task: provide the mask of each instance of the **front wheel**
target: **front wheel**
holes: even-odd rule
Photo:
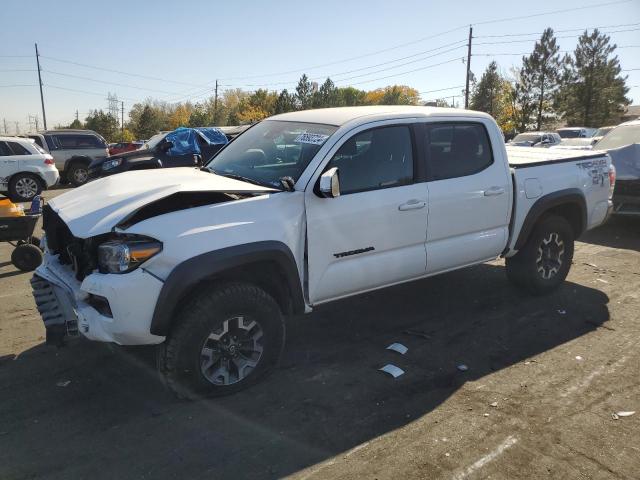
[[[158,366],[169,387],[180,397],[193,398],[230,394],[254,384],[276,364],[284,345],[285,325],[278,305],[272,297],[256,286],[242,283],[227,283],[202,289],[183,306],[175,320],[175,326],[163,345],[159,346]]]
[[[568,274],[572,261],[574,250],[574,233],[572,227],[565,218],[555,215],[548,215],[538,222],[526,244],[515,256],[506,259],[506,269],[509,280],[516,285],[536,295],[548,293],[556,289],[565,279]]]

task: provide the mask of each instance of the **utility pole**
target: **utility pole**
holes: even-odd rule
[[[465,100],[465,109],[467,109],[469,105],[469,87],[471,70],[470,65],[471,60],[472,42],[472,32],[473,30],[471,25],[469,28],[468,49],[467,64],[466,77]]]
[[[38,117],[36,114],[35,118],[36,134],[39,130],[39,124]]]
[[[4,134],[6,135],[8,134],[7,123],[6,119],[3,118],[4,128]]]
[[[13,122],[15,123],[15,134],[18,135],[20,134],[19,126],[19,122],[17,121]]]
[[[125,102],[121,101],[121,142],[125,141],[124,140],[124,103]]]
[[[79,113],[78,109],[76,109],[75,116],[76,120],[79,121]]]
[[[41,100],[43,117],[44,128],[46,131],[47,127],[45,108],[43,94],[43,88],[41,76],[41,71],[39,61],[39,55],[37,43],[35,43],[35,47],[37,66],[39,80],[39,84]]]
[[[215,87],[214,106],[214,118],[213,120],[214,126],[217,126],[217,115],[218,95],[218,81],[216,78]]]

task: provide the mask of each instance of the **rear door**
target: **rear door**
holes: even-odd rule
[[[492,142],[488,132],[493,132],[493,145],[499,145],[499,135],[487,120],[480,119],[474,122],[450,121],[423,124],[422,139],[425,143],[425,152],[429,194],[427,240],[427,273],[434,273],[498,257],[507,243],[512,193],[510,175],[503,148],[492,149]]]
[[[425,274],[426,254],[425,249],[427,210],[427,186],[419,177],[413,125],[407,124],[382,124],[373,128],[361,127],[350,134],[328,153],[330,160],[321,171],[337,166],[339,171],[341,194],[338,198],[323,198],[313,189],[320,171],[305,194],[307,220],[309,297],[312,305],[332,299],[419,277]]]

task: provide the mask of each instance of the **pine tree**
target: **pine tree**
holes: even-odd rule
[[[516,132],[522,132],[528,130],[536,109],[536,102],[533,94],[532,77],[531,71],[523,66],[522,68],[515,70],[514,74],[515,78],[512,87],[509,91],[509,101],[512,119]],[[523,64],[526,62],[523,56]]]
[[[610,37],[595,29],[591,35],[586,30],[581,37],[572,57],[567,56],[565,60],[566,64],[562,78],[562,85],[556,97],[556,106],[569,125],[580,125],[588,127],[596,127],[618,122],[625,106],[631,102],[626,96],[629,89],[626,85],[626,77],[620,76],[621,68],[617,55],[614,55],[616,44],[610,44]]]
[[[487,67],[480,80],[474,88],[470,103],[470,109],[475,110],[482,111],[490,114],[491,116],[496,117],[499,111],[500,101],[500,97],[502,93],[502,84],[504,81],[498,71],[498,67],[496,62],[492,61]]]
[[[296,88],[296,98],[300,109],[303,110],[311,108],[313,95],[311,83],[306,75],[307,74],[303,74]]]
[[[550,109],[552,104],[553,98],[559,85],[561,63],[558,44],[551,28],[546,28],[539,42],[536,42],[532,53],[527,57],[523,57],[523,76],[529,85],[530,93],[534,98],[536,103],[536,130],[541,130],[544,118],[544,113]]]
[[[289,94],[288,90],[284,89],[279,94],[275,104],[275,114],[285,113],[295,110],[295,99],[293,95]]]

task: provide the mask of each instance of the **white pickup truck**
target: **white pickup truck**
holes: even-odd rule
[[[89,339],[126,345],[160,344],[159,367],[173,390],[184,395],[216,395],[235,391],[257,381],[277,361],[285,340],[284,316],[310,312],[315,305],[505,256],[508,279],[536,295],[551,291],[563,282],[571,266],[575,237],[604,222],[610,208],[615,176],[607,153],[557,151],[522,147],[507,150],[496,122],[486,114],[466,110],[420,107],[379,106],[310,110],[279,115],[260,122],[232,141],[202,168],[126,172],[96,181],[53,199],[44,210],[45,258],[32,280],[35,299],[46,326],[48,342],[59,343],[65,335],[82,334]]]

